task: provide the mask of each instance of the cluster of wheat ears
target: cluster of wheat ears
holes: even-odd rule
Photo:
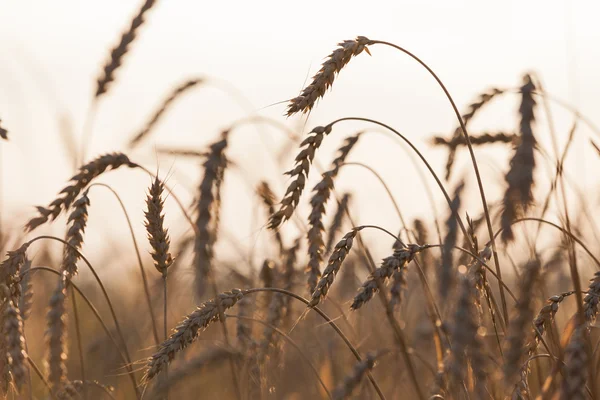
[[[231,268],[215,258],[215,245],[219,237],[222,187],[227,170],[236,163],[226,155],[235,127],[257,120],[253,117],[232,124],[204,151],[185,150],[179,153],[203,159],[202,174],[192,211],[183,205],[162,179],[123,153],[105,154],[81,165],[60,194],[25,225],[30,240],[20,239],[8,250],[0,266],[1,321],[0,350],[0,391],[9,398],[173,398],[298,399],[303,398],[510,399],[600,399],[600,339],[595,326],[600,288],[600,262],[586,242],[585,231],[597,232],[582,195],[580,208],[584,223],[572,224],[567,191],[573,186],[562,166],[577,132],[574,126],[563,149],[557,145],[557,134],[548,123],[554,149],[546,151],[536,139],[535,123],[540,104],[550,121],[549,102],[558,102],[595,133],[600,133],[589,119],[548,95],[535,75],[525,75],[520,88],[486,90],[462,115],[439,77],[415,55],[392,43],[360,37],[340,42],[305,89],[288,103],[287,116],[309,113],[332,86],[337,75],[353,58],[377,46],[391,46],[415,60],[435,78],[456,113],[457,126],[450,138],[438,136],[431,143],[449,150],[445,179],[440,178],[417,147],[397,130],[379,121],[356,117],[341,118],[313,129],[300,143],[286,191],[279,202],[266,180],[256,188],[276,256],[265,257],[259,274],[244,268]],[[336,192],[334,183],[344,165],[357,164],[371,170],[381,180],[395,205],[394,195],[370,166],[346,161],[353,148],[368,134],[364,130],[346,138],[329,168],[323,168],[314,159],[323,141],[333,134],[344,120],[376,125],[403,140],[433,178],[448,205],[446,223],[439,226],[437,213],[430,222],[419,219],[407,222],[396,205],[401,224],[398,235],[382,226],[354,224],[352,194]],[[103,174],[124,167],[141,170],[151,176],[144,213],[148,241],[156,273],[146,272],[136,243],[141,284],[128,283],[134,301],[128,305],[108,289],[82,251],[92,187],[109,185],[91,182]],[[520,97],[518,129],[514,132],[468,134],[467,126],[477,113],[493,100],[508,93]],[[473,148],[500,144],[514,152],[505,175],[504,196],[492,205],[488,201]],[[147,0],[115,47],[98,80],[93,106],[104,96],[154,1]],[[464,183],[457,184],[451,194],[446,191],[458,149],[469,150],[482,209],[464,217]],[[206,81],[192,78],[174,89],[139,133],[131,137],[130,148],[141,145],[177,97]],[[173,249],[164,217],[164,200],[174,199],[193,232]],[[552,167],[550,190],[541,205],[532,199],[537,158],[543,157]],[[376,264],[365,236],[371,231],[379,231],[389,238],[391,255]],[[61,242],[62,259],[54,264],[40,255],[37,267],[29,256],[34,243]],[[322,174],[311,193],[307,225],[298,210],[313,165]],[[49,235],[35,236],[30,233],[63,215],[68,228],[64,239]],[[173,327],[166,315],[190,307],[177,302],[183,297],[200,301],[195,309]],[[169,280],[188,260],[195,279],[190,287]],[[542,227],[560,240],[543,248],[538,240]],[[521,235],[528,251],[513,257],[510,248]],[[76,280],[80,266],[92,272],[93,281]],[[283,225],[293,223],[302,235],[292,240]],[[7,141],[11,131],[0,128],[0,136]],[[335,210],[327,225],[325,210]],[[558,222],[551,222],[551,204]],[[531,228],[523,235],[522,225]]]

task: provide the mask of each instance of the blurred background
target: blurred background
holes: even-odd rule
[[[308,117],[284,118],[286,99],[296,96],[338,42],[360,35],[396,43],[416,53],[439,74],[462,111],[487,87],[518,88],[523,72],[538,72],[548,92],[594,118],[600,86],[597,76],[599,31],[595,20],[599,6],[594,2],[540,1],[491,3],[472,1],[404,1],[283,3],[274,1],[244,2],[201,2],[179,0],[159,2],[150,12],[107,95],[100,100],[92,126],[93,136],[86,159],[105,152],[125,150],[127,141],[140,130],[169,91],[187,79],[201,77],[209,80],[180,98],[160,122],[150,137],[129,156],[166,177],[184,201],[192,201],[200,173],[199,162],[158,152],[165,146],[201,150],[235,120],[253,113],[271,117],[301,133],[339,117],[359,116],[377,119],[405,133],[427,156],[441,173],[447,152],[430,145],[433,133],[449,135],[457,123],[449,103],[431,77],[411,59],[387,47],[374,47],[371,56],[362,53],[343,70],[333,88]],[[1,146],[2,224],[23,224],[34,212],[32,205],[47,204],[73,173],[72,147],[78,148],[97,79],[112,47],[140,6],[140,1],[107,0],[99,3],[62,0],[54,3],[27,1],[0,1],[0,116],[12,139]],[[253,219],[253,193],[248,189],[261,179],[269,180],[280,195],[287,182],[281,174],[292,166],[290,146],[281,131],[268,125],[243,127],[232,136],[230,154],[246,175],[234,172],[227,176],[226,195],[223,221],[241,246],[248,248],[258,244],[264,220]],[[386,179],[407,215],[426,217],[432,211],[423,190],[405,191],[423,184],[407,154],[386,135],[372,134],[358,146],[351,159],[366,162]],[[365,170],[351,167],[342,172],[337,188],[355,190],[360,222],[379,223],[395,230],[399,221],[389,221],[390,209],[379,183]],[[106,224],[106,215],[118,211],[117,204],[103,189],[94,194],[89,241],[106,245],[127,233],[117,221]],[[515,131],[518,95],[508,95],[492,104],[474,120],[472,131]],[[499,197],[511,149],[493,146],[477,152],[490,199]],[[596,182],[591,170],[598,163],[585,136],[581,134],[567,160],[567,169],[583,189]],[[103,178],[115,186],[131,210],[141,210],[147,182],[139,172],[119,172]],[[343,137],[367,126],[346,122],[325,142],[318,158],[326,166]],[[565,142],[574,116],[563,108],[552,106],[556,128]],[[468,188],[475,188],[466,151],[459,151],[456,179],[466,178]],[[539,118],[538,137],[542,145],[550,146],[543,120]],[[140,211],[132,213],[137,231],[143,234]],[[434,187],[434,197],[442,204],[443,198]],[[481,210],[476,195],[471,206]],[[167,218],[177,218],[177,212],[169,212]],[[287,149],[287,156],[275,157]],[[589,133],[584,125],[578,130]]]

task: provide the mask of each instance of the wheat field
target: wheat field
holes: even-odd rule
[[[176,174],[136,157],[140,148],[150,147],[158,125],[176,108],[181,97],[206,85],[207,78],[184,78],[166,93],[138,130],[126,138],[127,146],[101,155],[89,151],[96,114],[119,81],[120,72],[156,3],[146,0],[102,62],[80,142],[70,145],[75,172],[53,199],[30,199],[36,206],[25,221],[3,224],[0,230],[0,285],[2,297],[0,347],[1,393],[7,399],[235,399],[600,399],[600,336],[596,322],[600,301],[600,237],[593,210],[597,200],[564,165],[575,145],[582,145],[600,158],[599,128],[575,107],[545,91],[539,74],[524,72],[513,87],[484,87],[462,111],[435,70],[419,57],[418,50],[363,36],[340,41],[297,95],[286,101],[286,113],[277,120],[254,113],[231,121],[202,148],[178,145],[153,147],[156,157],[174,157],[191,163],[200,171],[184,196]],[[318,126],[293,126],[291,117],[305,121],[336,86],[336,80],[355,59],[371,56],[375,60],[381,47],[399,53],[427,74],[453,114],[453,131],[429,134],[425,147],[386,122],[364,116],[344,116]],[[256,127],[270,124],[288,144],[264,164],[265,174],[243,180],[248,171],[230,151],[242,127]],[[392,138],[398,170],[411,161],[422,185],[403,184],[400,172],[394,186],[365,160],[353,156],[354,151],[377,134]],[[128,251],[100,256],[88,240],[88,216],[95,214],[96,194],[102,190],[121,205],[119,210],[102,216],[106,225],[126,233]],[[263,241],[251,249],[241,246],[230,233],[249,230],[223,216],[226,206],[241,207],[249,201]],[[503,116],[515,129],[501,132],[472,127],[476,117],[484,123],[489,106],[512,98],[518,108]],[[110,180],[125,173],[146,185],[146,191],[135,193],[140,210],[127,206]],[[357,178],[338,189],[338,178],[359,169],[382,188],[369,204],[361,204],[366,183]],[[480,168],[489,148],[508,154],[496,177]],[[428,214],[416,216],[401,200],[418,194],[427,200]],[[555,129],[551,109],[558,107],[574,121],[569,132]],[[369,222],[360,216],[366,206],[386,209],[385,224]],[[0,146],[9,150],[15,130],[0,120]],[[235,177],[240,183],[236,196],[225,184]],[[102,270],[110,263],[118,265],[109,275]],[[435,165],[441,153],[446,167]]]

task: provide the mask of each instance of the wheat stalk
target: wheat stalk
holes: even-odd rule
[[[91,182],[94,179],[109,169],[113,170],[125,165],[131,168],[136,168],[138,164],[132,163],[124,153],[113,153],[103,155],[84,165],[79,168],[79,172],[70,179],[71,184],[67,186],[60,192],[58,197],[46,207],[37,206],[39,216],[32,219],[26,224],[26,230],[30,232],[39,226],[51,220],[55,220],[63,211],[67,211],[80,194]]]
[[[370,54],[367,46],[371,40],[363,36],[358,36],[356,39],[343,41],[337,45],[340,47],[333,51],[328,57],[317,74],[313,78],[311,84],[304,88],[300,95],[290,100],[287,111],[287,115],[290,116],[299,112],[308,113],[314,106],[318,99],[322,98],[326,92],[332,85],[336,76],[346,64],[350,61],[352,57],[360,54],[363,50]]]
[[[97,98],[108,91],[108,86],[114,79],[114,73],[122,64],[123,58],[129,49],[129,45],[135,40],[137,31],[144,22],[145,13],[152,8],[155,3],[155,0],[146,0],[135,17],[132,19],[131,24],[128,30],[122,34],[120,41],[112,50],[110,59],[106,63],[103,68],[103,74],[97,80],[97,88],[95,96]]]
[[[343,237],[336,245],[329,259],[326,267],[321,278],[316,285],[309,304],[309,307],[315,307],[325,298],[335,278],[341,267],[343,262],[348,255],[352,247],[355,237],[362,228],[354,228]]]
[[[194,87],[204,82],[204,79],[191,79],[184,82],[173,89],[169,96],[164,99],[159,107],[145,125],[143,129],[132,138],[129,142],[129,147],[132,148],[136,147],[142,140],[146,138],[175,100]]]
[[[237,288],[230,291],[222,293],[218,295],[218,306],[216,299],[209,300],[201,305],[193,312],[185,317],[185,318],[175,329],[171,336],[159,346],[159,350],[151,357],[146,366],[145,379],[150,380],[172,361],[176,354],[181,351],[189,345],[197,338],[200,331],[206,329],[212,322],[220,320],[222,314],[219,310],[220,307],[223,312],[232,307],[243,298],[243,292]]]
[[[285,221],[289,220],[298,204],[309,174],[311,164],[314,158],[316,150],[318,149],[325,135],[329,134],[332,129],[331,125],[315,127],[310,134],[300,145],[302,149],[295,158],[296,166],[285,174],[292,176],[293,180],[287,189],[284,197],[281,202],[279,210],[270,217],[269,224],[269,229],[276,229]]]

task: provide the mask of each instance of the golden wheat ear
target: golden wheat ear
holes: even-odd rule
[[[145,14],[155,5],[155,0],[146,0],[136,15],[132,20],[129,29],[123,33],[119,42],[111,51],[109,59],[104,66],[102,75],[97,80],[97,87],[95,97],[98,98],[109,90],[109,84],[115,79],[114,75],[117,69],[121,66],[124,57],[129,50],[129,47],[136,38],[137,32],[144,22]]]

